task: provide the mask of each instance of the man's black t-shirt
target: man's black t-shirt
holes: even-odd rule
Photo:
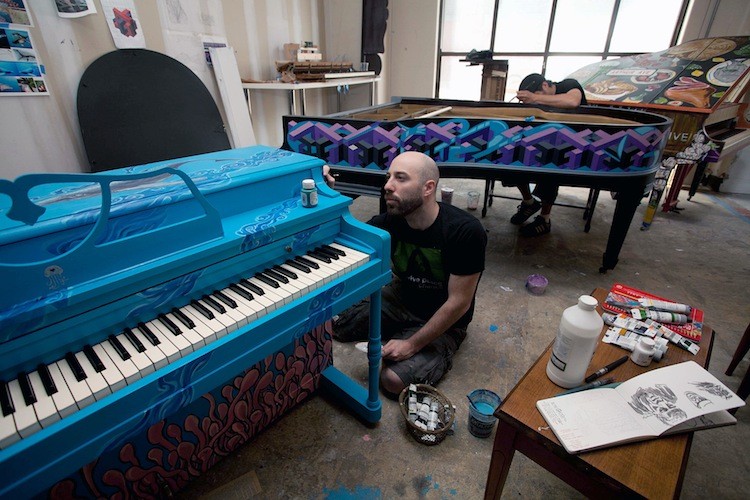
[[[437,219],[430,227],[423,231],[412,229],[403,217],[381,214],[372,218],[368,223],[386,230],[391,236],[391,250],[392,270],[399,280],[402,302],[411,312],[427,321],[448,298],[448,279],[450,274],[461,275],[469,275],[484,271],[487,236],[481,223],[473,216],[462,210],[451,205],[439,203],[440,210]],[[465,315],[457,321],[454,326],[465,328],[473,318],[474,300]]]
[[[564,94],[568,92],[573,89],[578,89],[581,93],[582,96],[580,105],[588,105],[586,98],[584,90],[578,81],[574,79],[565,79],[555,84],[555,95]]]

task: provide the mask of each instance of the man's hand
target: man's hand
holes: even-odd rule
[[[395,361],[402,361],[411,357],[418,352],[409,340],[392,339],[382,346],[382,357],[388,359]]]
[[[538,97],[538,95],[534,93],[524,90],[519,90],[516,97],[518,98],[518,100],[525,104],[532,104],[537,103],[536,97]]]
[[[324,165],[323,168],[323,173],[324,179],[326,183],[329,187],[333,189],[335,184],[335,178],[330,173],[330,168],[328,165]]]

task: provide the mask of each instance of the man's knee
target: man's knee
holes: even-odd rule
[[[406,385],[404,381],[392,370],[386,367],[381,370],[380,380],[381,386],[386,395],[393,398],[397,398]]]

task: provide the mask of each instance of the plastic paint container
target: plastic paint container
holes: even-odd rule
[[[469,416],[468,425],[470,433],[476,437],[485,438],[490,436],[497,420],[493,414],[496,408],[502,403],[502,399],[497,394],[490,390],[484,389],[475,389],[468,396],[472,404],[469,405]]]
[[[537,295],[542,295],[545,291],[548,284],[547,278],[542,275],[537,274],[533,274],[528,277],[526,283],[526,287],[530,293]]]

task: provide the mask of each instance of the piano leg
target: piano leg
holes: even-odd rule
[[[695,174],[693,178],[691,184],[688,194],[688,201],[690,201],[697,191],[699,183],[700,183],[703,177],[708,164],[707,160],[702,160],[697,163]]]
[[[643,186],[635,186],[635,187],[624,190],[618,192],[617,201],[605,252],[603,256],[603,265],[598,271],[605,274],[607,270],[614,269],[618,261],[619,254],[627,234],[629,228],[643,193]]]

